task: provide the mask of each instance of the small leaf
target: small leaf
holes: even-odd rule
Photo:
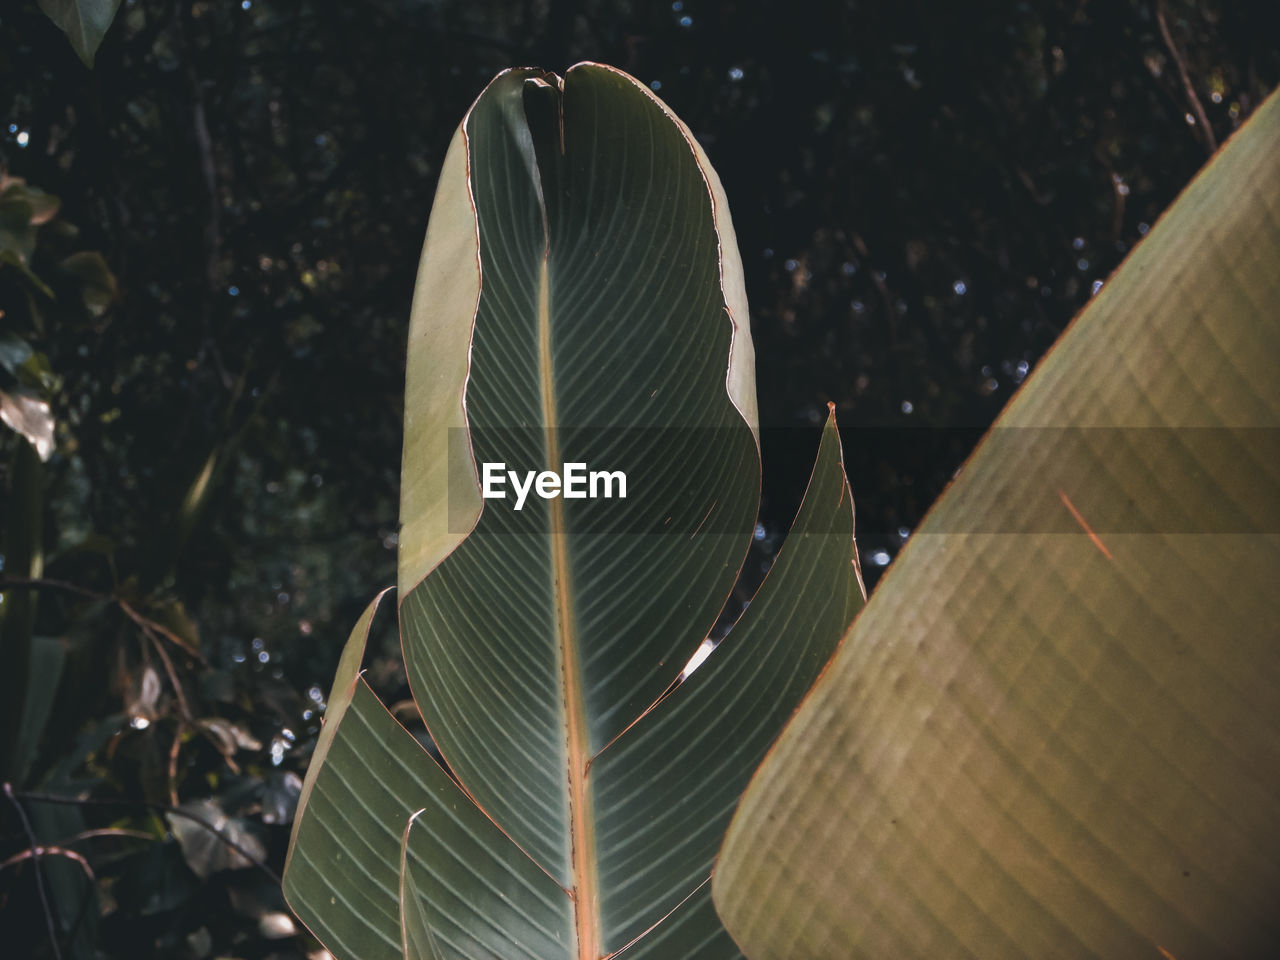
[[[221,753],[227,757],[231,757],[240,750],[256,751],[262,749],[262,744],[244,729],[223,718],[214,718],[200,719],[199,724],[215,741]]]
[[[126,707],[126,711],[135,729],[143,729],[157,718],[157,707],[162,688],[158,672],[149,664],[144,669],[133,690]]]
[[[112,22],[121,0],[39,0],[40,9],[61,29],[67,34],[72,46],[86,66],[92,68],[96,52]]]
[[[31,346],[21,337],[8,330],[0,330],[0,367],[5,370],[16,378],[19,370],[33,354]]]
[[[29,269],[23,257],[18,250],[6,247],[4,243],[3,230],[4,225],[0,224],[0,265],[7,264],[20,271],[38,291],[50,299],[56,299],[53,290]],[[37,312],[35,315],[37,330],[42,326]],[[33,304],[32,309],[36,310]]]
[[[293,771],[275,771],[267,777],[261,801],[261,820],[267,824],[288,824],[293,820],[302,788],[302,779]]]
[[[288,914],[278,911],[272,911],[263,914],[258,921],[259,934],[265,939],[272,940],[283,939],[297,935],[299,931],[292,917]]]
[[[8,392],[0,390],[0,420],[24,437],[35,449],[41,461],[48,461],[54,451],[54,423],[49,404],[24,388],[19,387]]]
[[[54,389],[56,380],[49,362],[47,355],[41,352],[31,353],[17,371],[18,380],[23,385],[37,391],[42,391],[46,394]]]
[[[35,211],[32,203],[22,196],[11,195],[7,190],[5,195],[0,196],[0,252],[12,253],[20,263],[26,264],[34,250],[35,244],[36,226],[33,221]]]
[[[31,208],[29,222],[33,225],[41,225],[52,220],[60,208],[60,201],[58,197],[47,193],[39,188],[28,185],[24,178],[0,175],[0,197],[25,201]]]
[[[253,865],[253,861],[227,843],[228,839],[260,861],[265,857],[265,847],[257,835],[246,829],[245,821],[228,816],[217,803],[209,799],[202,799],[182,804],[179,809],[195,815],[217,830],[218,835],[194,820],[171,813],[166,815],[170,830],[178,841],[188,865],[199,877],[206,878],[215,872],[245,868]]]
[[[79,281],[82,298],[86,308],[93,317],[101,316],[114,301],[118,292],[116,279],[102,255],[95,251],[83,251],[71,255],[62,261],[61,268],[72,275]]]

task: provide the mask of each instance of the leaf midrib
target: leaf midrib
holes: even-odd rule
[[[563,675],[568,799],[574,907],[578,960],[596,960],[601,955],[598,908],[598,881],[587,772],[590,757],[580,657],[571,601],[571,581],[562,498],[550,498],[549,534],[552,559],[552,586],[555,606],[555,625]],[[538,312],[538,346],[540,390],[545,437],[546,470],[558,473],[561,467],[556,428],[558,422],[551,350],[549,275],[549,251],[545,248],[539,268]]]

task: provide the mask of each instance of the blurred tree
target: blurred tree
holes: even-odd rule
[[[0,330],[45,359],[37,373],[57,432],[43,480],[41,589],[18,586],[6,562],[4,604],[34,593],[40,670],[59,670],[49,721],[15,801],[0,800],[0,934],[22,956],[52,956],[40,891],[51,903],[61,956],[300,957],[309,947],[292,929],[273,880],[341,638],[372,592],[394,576],[404,338],[413,278],[438,169],[458,118],[495,71],[516,63],[561,70],[577,59],[607,60],[646,80],[689,122],[716,164],[731,200],[752,302],[766,470],[761,539],[745,578],[748,590],[780,543],[808,474],[824,401],[837,402],[859,513],[864,566],[872,582],[1031,366],[1206,158],[1280,79],[1280,10],[1267,1],[1043,0],[1013,4],[802,2],[790,5],[703,0],[650,4],[600,0],[359,0],[350,4],[125,0],[89,68],[35,0],[0,14],[0,170],[61,199],[60,219],[42,225],[28,262],[0,266]],[[390,624],[370,676],[393,701],[404,682]],[[0,480],[12,487],[22,439],[7,427],[0,438]],[[37,885],[31,836],[88,858],[48,854]],[[95,801],[66,807],[31,798],[32,792]],[[196,817],[236,843],[210,845]],[[81,257],[100,250],[109,271]]]

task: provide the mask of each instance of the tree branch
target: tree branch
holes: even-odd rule
[[[1218,145],[1204,109],[1191,81],[1186,65],[1174,42],[1166,20],[1165,7],[1165,0],[1156,0],[1156,18],[1160,33],[1169,52],[1176,65],[1189,104],[1201,129],[1203,138],[1210,155],[1216,152]]]
[[[277,885],[283,883],[280,875],[258,857],[204,818],[174,805],[142,801],[114,800],[95,798],[80,798],[61,795],[35,792],[13,792],[9,784],[4,784],[5,791],[12,799],[55,804],[81,806],[107,806],[140,808],[176,816],[189,820],[211,833],[223,843],[261,871]]]
[[[55,960],[62,960],[62,952],[57,933],[56,924],[46,885],[40,858],[42,849],[24,809],[7,781],[3,786],[4,793],[14,805],[26,836],[32,858],[36,884],[43,911],[52,952]]]

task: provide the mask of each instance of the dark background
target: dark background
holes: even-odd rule
[[[90,71],[33,1],[8,3],[0,15],[0,170],[60,198],[58,218],[40,226],[29,266],[49,295],[12,264],[0,265],[0,325],[47,358],[58,449],[40,476],[45,567],[35,629],[64,652],[65,669],[35,763],[12,787],[26,799],[0,798],[0,861],[23,854],[33,835],[86,858],[44,857],[45,888],[63,957],[303,957],[317,945],[290,930],[271,872],[281,869],[298,777],[305,769],[340,644],[364,604],[394,577],[404,346],[414,273],[444,148],[468,105],[495,72],[511,64],[563,69],[580,58],[611,62],[653,85],[703,142],[728,193],[747,276],[764,442],[763,534],[745,576],[750,586],[776,552],[807,479],[826,402],[838,405],[869,588],[1027,372],[1203,163],[1280,80],[1280,9],[1265,0],[820,3],[389,0],[205,2],[125,0]],[[30,859],[0,866],[0,936],[8,956],[50,956],[46,916]],[[224,823],[261,865],[239,868],[224,846],[169,835],[166,808],[210,798],[192,813]],[[369,666],[375,685],[392,704],[408,696],[390,621]],[[65,257],[99,250],[115,280],[76,277]],[[0,428],[0,483],[12,485],[20,439]],[[89,799],[58,806],[31,793]]]

